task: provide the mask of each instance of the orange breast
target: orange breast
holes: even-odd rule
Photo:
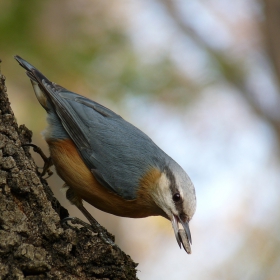
[[[139,188],[136,200],[126,200],[102,186],[94,177],[81,158],[75,145],[72,140],[57,140],[55,141],[47,139],[49,146],[52,159],[58,174],[66,183],[69,187],[73,189],[81,198],[97,208],[103,211],[119,216],[137,218],[163,214],[161,209],[154,202],[150,194],[160,176],[160,171],[156,169],[152,169],[144,175],[139,184]]]

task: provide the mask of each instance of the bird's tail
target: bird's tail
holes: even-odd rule
[[[17,55],[14,57],[18,62],[26,71],[27,76],[30,78],[34,91],[38,100],[43,107],[47,110],[49,109],[48,106],[48,95],[43,85],[43,81],[48,84],[52,84],[43,74],[32,65],[20,57],[20,56]]]
[[[34,68],[36,71],[36,68],[26,61],[19,56],[18,55],[14,56],[14,57],[22,67],[28,71],[32,71]]]

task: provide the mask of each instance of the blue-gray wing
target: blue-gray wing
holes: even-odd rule
[[[64,88],[57,85],[48,80],[44,75],[33,66],[19,56],[14,56],[20,65],[27,70],[27,75],[33,82],[38,83],[39,88],[43,91],[50,102],[46,108],[53,121],[54,136],[60,137],[68,134],[75,144],[82,158],[97,180],[105,187],[126,199],[135,199],[140,180],[150,168],[156,167],[162,170],[166,159],[169,158],[163,151],[158,148],[148,136],[113,112],[101,105],[77,94],[70,92]]]
[[[61,88],[44,85],[52,96],[54,105],[57,113],[65,129],[76,145],[85,163],[95,177],[102,185],[126,199],[135,199],[140,180],[151,167],[157,167],[162,171],[164,159],[166,160],[165,153],[144,133],[107,108],[97,103],[86,98]]]

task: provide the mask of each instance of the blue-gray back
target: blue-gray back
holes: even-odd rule
[[[53,103],[65,129],[76,145],[85,163],[92,172],[98,181],[104,186],[115,192],[126,199],[135,199],[140,180],[151,167],[157,167],[162,171],[167,160],[171,160],[149,137],[137,128],[110,110],[97,103],[86,98],[61,88],[57,92],[57,87],[51,89],[51,94],[54,99]]]
[[[174,161],[168,156],[146,135],[141,131],[110,110],[99,104],[77,94],[70,92],[66,89],[49,81],[44,75],[33,66],[19,56],[14,56],[20,65],[27,70],[27,75],[33,82],[38,83],[39,88],[43,91],[48,100],[45,108],[48,112],[48,119],[51,129],[48,131],[54,139],[61,139],[69,137],[72,139],[85,163],[99,182],[104,186],[126,199],[135,199],[140,181],[149,169],[154,167],[163,170],[168,161]]]

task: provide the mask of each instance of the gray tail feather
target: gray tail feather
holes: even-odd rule
[[[28,71],[31,71],[36,68],[30,64],[19,56],[17,55],[15,56],[14,57],[22,67]]]
[[[32,65],[20,57],[21,56],[16,55],[14,57],[23,68],[27,70],[26,72],[27,76],[35,82],[39,84],[42,84],[42,80],[45,80],[46,83],[51,83],[45,76]]]

